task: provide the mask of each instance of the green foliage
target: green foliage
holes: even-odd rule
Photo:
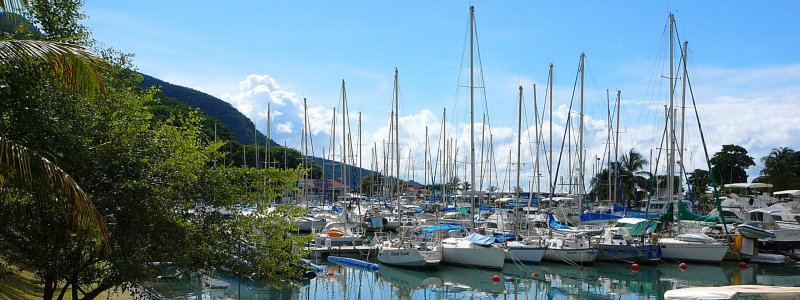
[[[755,165],[753,158],[748,155],[748,151],[742,147],[737,145],[723,145],[721,150],[713,155],[709,162],[712,166],[711,171],[715,179],[719,182],[720,186],[729,183],[747,182],[747,174],[745,170],[750,167]]]
[[[706,192],[708,188],[711,183],[710,178],[710,172],[706,170],[699,169],[695,169],[689,176],[688,180],[695,198],[702,202],[708,202],[709,198]]]
[[[800,189],[800,152],[797,152],[787,147],[781,147],[772,150],[770,154],[761,158],[764,168],[761,172],[762,176],[760,182],[764,182],[773,184],[773,190]]]
[[[192,89],[172,84],[147,75],[142,74],[143,78],[139,86],[146,89],[151,87],[155,87],[159,88],[164,96],[175,99],[193,108],[199,109],[226,125],[234,135],[237,141],[242,144],[253,144],[264,145],[266,138],[262,133],[255,131],[255,125],[245,116],[228,103],[205,93]],[[270,141],[271,146],[279,146],[274,141]],[[254,130],[256,139],[254,142]]]
[[[89,30],[78,22],[87,17],[79,11],[83,4],[83,0],[31,0],[29,9],[27,11],[26,16],[33,21],[33,24],[42,29],[45,39],[54,40],[87,46],[89,43]]]
[[[617,186],[617,195],[612,195],[613,198],[626,201],[627,205],[633,205],[636,198],[636,192],[638,188],[652,193],[652,185],[650,181],[653,175],[648,172],[642,170],[648,163],[644,156],[634,149],[630,149],[628,153],[623,154],[621,162],[617,163],[612,162],[608,165],[610,169],[604,169],[592,179],[591,184],[590,197],[593,198],[603,199],[608,197],[609,189],[614,190],[611,186]],[[611,183],[608,182],[609,172],[611,172]]]
[[[243,249],[234,245],[247,245],[259,274],[267,279],[298,276],[297,269],[291,267],[304,252],[296,250],[308,237],[287,237],[293,230],[290,218],[301,212],[289,209],[233,217],[220,211],[235,211],[243,205],[258,204],[261,211],[274,197],[294,188],[303,171],[298,169],[287,170],[213,167],[214,163],[229,154],[221,152],[224,141],[215,142],[209,133],[208,118],[197,111],[171,106],[153,90],[136,88],[141,76],[131,71],[130,56],[111,50],[104,50],[99,53],[103,60],[74,53],[88,53],[78,46],[40,41],[2,40],[0,47],[0,138],[9,138],[47,159],[78,183],[105,221],[109,234],[108,251],[96,251],[96,241],[79,234],[59,203],[67,196],[33,193],[19,186],[3,184],[0,205],[0,220],[8,227],[0,232],[0,256],[9,263],[34,270],[44,285],[44,299],[50,299],[71,291],[73,299],[92,299],[103,291],[116,286],[136,284],[154,277],[160,268],[150,262],[171,262],[186,270],[212,269],[230,263],[230,258]],[[31,12],[48,37],[66,38],[81,30],[70,25],[78,16],[79,1],[36,2]],[[103,80],[102,93],[88,93],[74,84],[95,76]],[[17,174],[3,163],[0,167],[0,181],[7,183]],[[87,70],[97,62],[108,66],[87,73],[71,67],[76,62],[82,62]],[[253,233],[256,229],[269,235],[270,240],[261,240]],[[60,6],[55,9],[37,5],[42,3]],[[74,19],[58,24],[60,16]]]

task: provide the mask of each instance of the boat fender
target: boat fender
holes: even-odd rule
[[[659,243],[658,242],[658,238],[659,240],[658,234],[654,233],[652,233],[652,242],[650,243],[655,244]]]
[[[743,237],[741,234],[736,234],[733,238],[733,242],[732,246],[733,250],[737,251],[737,252],[741,250],[742,247]]]

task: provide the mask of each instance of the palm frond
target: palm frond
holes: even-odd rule
[[[58,166],[34,151],[0,136],[0,169],[7,175],[3,178],[4,184],[15,184],[29,191],[40,201],[52,201],[52,205],[59,208],[63,211],[65,219],[72,225],[73,231],[79,238],[96,241],[97,246],[104,245],[108,250],[108,232],[104,222],[95,207],[86,194],[70,175],[65,172]]]
[[[106,88],[101,72],[107,64],[82,46],[61,42],[34,40],[1,40],[0,45],[0,63],[4,67],[30,68],[36,66],[44,66],[56,75],[64,86],[77,91],[85,96],[92,96],[98,92],[104,92]]]

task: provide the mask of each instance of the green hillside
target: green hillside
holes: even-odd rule
[[[213,134],[214,118],[223,124],[217,124],[217,136],[222,140],[229,140],[234,137],[238,143],[227,144],[222,150],[229,153],[223,163],[230,165],[244,165],[255,166],[255,162],[259,160],[259,165],[263,167],[265,135],[257,131],[259,148],[248,146],[242,149],[242,145],[253,145],[253,123],[246,117],[228,103],[220,99],[196,90],[166,82],[150,76],[142,74],[144,79],[139,85],[144,88],[154,86],[161,88],[161,102],[154,106],[154,113],[163,118],[174,112],[185,112],[190,108],[196,108],[213,118],[202,121],[209,137]],[[315,157],[309,158],[314,165],[313,176],[319,178],[323,173],[325,178],[341,180],[341,165],[337,162]],[[271,141],[273,167],[293,167],[298,165],[300,153],[293,149],[289,149],[289,160],[287,164],[283,163],[283,147]],[[348,175],[349,181],[348,185],[353,186],[357,184],[361,178],[375,174],[373,171],[348,165],[345,171]],[[256,159],[256,150],[260,153]]]
[[[167,97],[175,99],[193,108],[197,108],[225,124],[230,130],[238,142],[242,144],[251,145],[254,143],[254,132],[255,128],[253,122],[245,116],[230,104],[220,99],[202,92],[189,88],[169,83],[148,75],[142,74],[144,78],[140,85],[141,87],[146,88],[154,86],[160,88],[163,95]],[[265,135],[260,132],[256,131],[257,144],[263,145],[266,139]],[[278,146],[278,144],[271,140],[271,146]]]

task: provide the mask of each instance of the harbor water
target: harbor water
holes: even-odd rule
[[[231,273],[218,272],[202,277],[184,275],[173,279],[160,279],[151,282],[147,285],[166,299],[663,299],[663,294],[668,290],[685,287],[754,284],[792,286],[800,286],[800,268],[793,263],[780,265],[750,264],[744,267],[735,262],[724,262],[720,264],[689,264],[685,270],[681,270],[676,263],[661,262],[655,265],[642,265],[638,271],[633,271],[628,264],[620,263],[596,263],[590,266],[577,266],[553,263],[546,263],[539,265],[521,265],[507,262],[502,270],[486,270],[441,264],[437,268],[421,271],[381,265],[377,271],[331,264],[322,259],[314,262],[325,267],[316,278],[299,281],[288,281],[276,285],[255,281]]]

